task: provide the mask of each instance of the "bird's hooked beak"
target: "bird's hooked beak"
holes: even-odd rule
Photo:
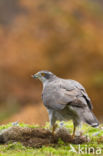
[[[38,74],[34,74],[33,73],[32,78],[37,79],[38,78]]]

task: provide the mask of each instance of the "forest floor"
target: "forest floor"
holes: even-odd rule
[[[59,123],[58,121],[58,127],[56,131],[54,137],[52,134],[49,129],[49,124],[47,123],[44,128],[37,125],[28,125],[23,123],[19,123],[15,122],[16,123],[10,123],[6,125],[1,125],[0,128],[0,156],[46,156],[58,156],[62,155],[66,156],[71,155],[69,156],[84,155],[103,155],[103,127],[102,123],[98,128],[93,128],[87,125],[83,124],[82,128],[81,129],[82,133],[78,133],[76,137],[72,139],[71,135],[73,127],[72,122],[67,122]]]

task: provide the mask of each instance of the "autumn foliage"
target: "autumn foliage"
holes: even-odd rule
[[[103,5],[102,1],[84,0],[74,0],[70,1],[66,0],[36,0],[32,0],[28,1],[22,0],[9,0],[9,2],[5,0],[0,1],[0,101],[1,111],[5,111],[5,107],[7,110],[6,114],[12,107],[16,113],[17,108],[21,106],[25,108],[25,105],[32,104],[36,105],[40,103],[41,99],[41,90],[42,88],[39,81],[34,81],[31,77],[31,75],[39,70],[45,69],[53,72],[59,76],[65,78],[75,79],[82,83],[86,88],[93,102],[95,112],[100,119],[103,114],[102,108],[103,106],[103,99],[102,101],[103,93]]]

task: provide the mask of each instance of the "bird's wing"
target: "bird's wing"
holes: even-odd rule
[[[64,82],[62,82],[61,88],[64,88],[67,92],[68,90],[68,94],[71,94],[77,97],[78,97],[76,100],[79,98],[79,100],[81,96],[82,98],[81,99],[85,98],[83,99],[85,100],[87,105],[89,108],[89,109],[93,109],[93,107],[90,99],[87,93],[86,92],[85,88],[78,82],[73,80],[67,80]],[[71,92],[70,90],[71,88]]]
[[[90,110],[94,108],[93,107],[91,100],[86,92],[85,88],[79,83],[80,82],[75,81],[74,82],[75,85],[73,85],[77,87],[75,88],[77,88],[81,91],[82,95],[86,101],[88,106],[90,109]]]
[[[75,82],[71,80],[67,80],[65,81],[61,81],[57,86],[57,88],[56,86],[54,90],[54,88],[50,88],[43,97],[44,105],[49,108],[56,110],[60,110],[64,109],[67,105],[70,105],[76,107],[87,107],[87,105],[90,109],[92,108],[92,104],[90,103],[90,99],[89,99],[85,90],[80,84],[75,81]]]

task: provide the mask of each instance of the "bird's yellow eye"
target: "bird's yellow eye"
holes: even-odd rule
[[[44,77],[45,75],[45,73],[40,74]]]

